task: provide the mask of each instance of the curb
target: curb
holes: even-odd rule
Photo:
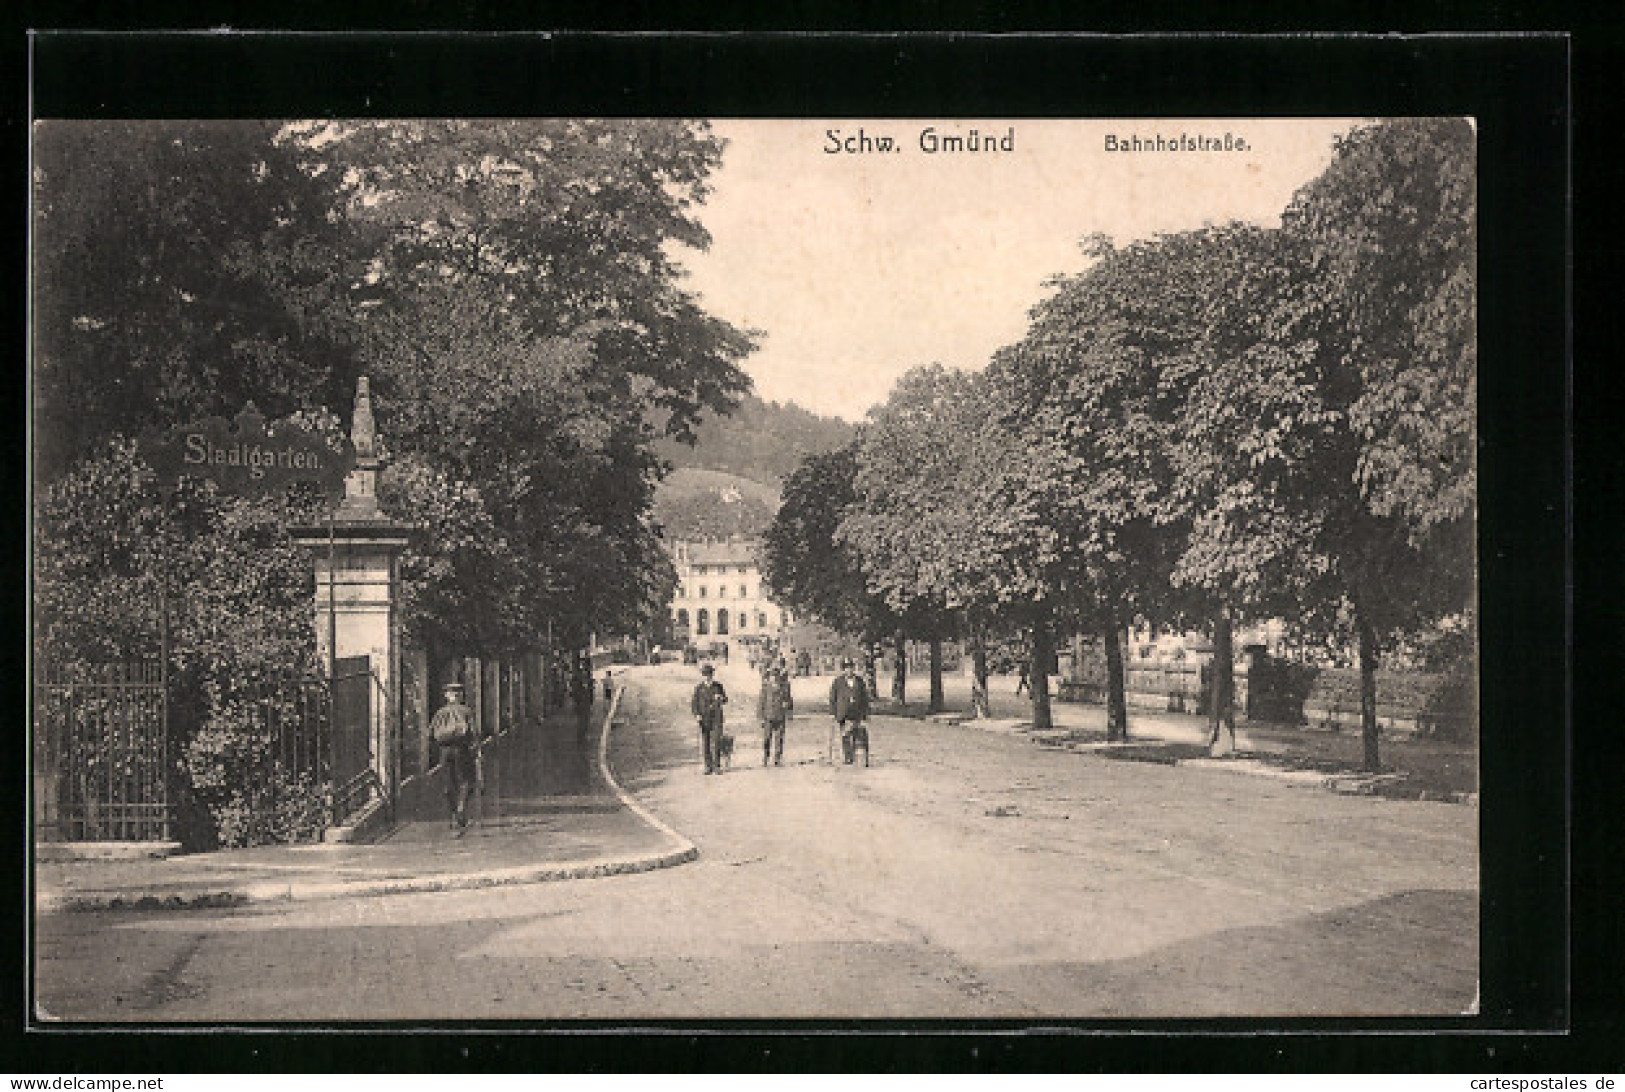
[[[673,841],[677,852],[684,854],[683,860],[694,860],[698,855],[698,849],[693,843],[650,812],[618,783],[608,759],[608,745],[611,732],[625,686],[623,684],[615,689],[600,733],[596,767],[599,775],[617,797],[623,805],[652,827]]]
[[[36,913],[45,914],[123,910],[203,909],[290,902],[468,890],[634,874],[672,867],[698,859],[697,847],[638,803],[616,780],[607,759],[609,737],[624,687],[615,690],[600,733],[596,765],[597,772],[623,805],[673,844],[661,852],[473,872],[365,881],[298,883],[267,881],[182,892],[160,886],[116,892],[40,894],[36,899]]]
[[[480,889],[566,880],[599,878],[651,871],[687,862],[697,857],[697,850],[691,846],[661,854],[595,859],[568,864],[526,866],[482,872],[371,881],[296,884],[263,882],[182,894],[161,889],[115,893],[44,895],[37,901],[37,910],[41,914],[122,910],[217,908],[272,903]]]
[[[71,861],[89,861],[163,859],[174,855],[181,849],[179,841],[148,842],[42,842],[35,845],[35,863],[59,863]]]

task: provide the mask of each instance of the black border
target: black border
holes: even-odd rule
[[[1467,1033],[1434,1031],[1441,1021],[1112,1024],[1102,1035],[1001,1034],[980,1023],[837,1024],[760,1036],[748,1025],[697,1025],[670,1033],[539,1035],[459,1029],[413,1035],[317,1032],[186,1035],[47,1030],[28,1033],[23,1047],[35,1072],[235,1069],[774,1070],[1278,1070],[1503,1069],[1523,1061],[1559,1069],[1595,1011],[1618,1028],[1618,987],[1589,994],[1582,978],[1573,999],[1603,1006],[1569,1008],[1567,527],[1569,39],[1562,36],[1147,36],[838,33],[741,35],[712,33],[407,34],[42,33],[28,41],[35,117],[246,117],[594,114],[716,116],[1295,116],[1474,115],[1480,124],[1481,526],[1484,721],[1482,830],[1484,1015]],[[1608,913],[1607,880],[1577,888],[1580,907]]]

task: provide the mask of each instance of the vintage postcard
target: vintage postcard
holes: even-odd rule
[[[583,118],[36,121],[31,142],[33,1018],[42,1025],[519,1022],[553,1028],[726,1020],[1054,1022],[1472,1016],[1480,1003],[1480,911],[1476,432],[1478,127],[1474,118]]]

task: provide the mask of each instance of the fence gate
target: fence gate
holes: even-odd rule
[[[170,766],[166,692],[161,665],[156,661],[93,665],[67,669],[43,664],[36,668],[33,773],[34,813],[37,840],[85,840],[164,841],[170,839]]]
[[[330,744],[333,807],[332,822],[337,825],[367,802],[371,791],[381,792],[381,786],[372,762],[372,694],[374,685],[369,656],[338,658],[331,683],[332,717]]]

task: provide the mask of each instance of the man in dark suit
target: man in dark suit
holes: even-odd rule
[[[701,733],[706,769],[705,774],[722,773],[721,744],[724,727],[723,709],[728,699],[722,684],[714,679],[714,668],[708,664],[701,668],[702,680],[694,690],[691,703],[691,711],[698,721]]]
[[[842,673],[833,681],[830,692],[830,711],[840,729],[843,757],[846,764],[854,763],[856,749],[861,745],[865,758],[865,766],[869,766],[869,743],[866,725],[870,702],[868,689],[862,678],[857,675],[853,661],[849,658],[842,661]]]
[[[770,664],[764,671],[759,692],[758,717],[763,727],[763,767],[771,762],[781,766],[785,732],[785,721],[793,714],[793,699],[790,682],[781,660],[778,664]]]

